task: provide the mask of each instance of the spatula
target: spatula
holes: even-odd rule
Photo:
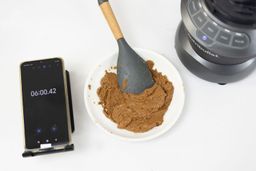
[[[98,0],[99,4],[112,32],[113,32],[114,36],[117,41],[119,48],[119,52],[117,64],[117,72],[118,82],[119,86],[123,92],[129,93],[136,94],[142,93],[144,90],[149,88],[153,86],[154,82],[152,75],[150,71],[147,66],[146,62],[130,47],[124,38],[122,32],[113,12],[108,0]]]

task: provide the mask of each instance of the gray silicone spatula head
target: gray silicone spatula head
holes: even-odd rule
[[[136,94],[142,93],[144,90],[153,86],[154,82],[152,75],[146,63],[128,44],[125,40],[120,28],[116,19],[109,3],[108,0],[98,0],[99,4],[104,15],[116,39],[118,43],[119,49],[119,54],[117,64],[117,69],[118,83],[121,90],[127,93],[131,93]]]
[[[118,42],[119,49],[119,53],[117,67],[117,72],[119,87],[125,92],[136,94],[143,92],[144,90],[153,86],[154,82],[152,75],[145,61],[131,48],[130,47],[125,40],[126,39],[119,39]]]

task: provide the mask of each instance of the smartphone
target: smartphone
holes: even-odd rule
[[[64,67],[63,60],[59,58],[54,58],[50,59],[25,62],[20,65],[22,90],[23,113],[24,119],[25,149],[39,149],[44,147],[50,147],[54,146],[59,145],[69,144],[71,140],[71,126],[68,94],[66,73]]]

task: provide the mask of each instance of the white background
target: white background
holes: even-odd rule
[[[155,51],[167,57],[179,70],[184,80],[187,96],[186,104],[182,116],[174,128],[163,136],[152,141],[139,143],[125,142],[108,135],[94,125],[88,116],[83,101],[84,82],[90,70],[102,60],[117,50],[117,46],[98,6],[96,0],[0,0],[0,7],[0,111],[0,171],[12,170],[45,171],[52,170],[117,171],[189,171],[256,171],[256,71],[243,81],[232,84],[221,86],[201,80],[193,75],[182,65],[177,56],[174,47],[175,32],[180,19],[180,0],[112,0],[111,3],[126,37],[132,46]],[[25,159],[21,157],[23,150],[23,142],[22,121],[19,74],[19,64],[23,61],[51,57],[60,56],[64,58],[66,64],[66,68],[70,71],[71,75],[76,131],[72,138],[76,148],[74,152],[64,153]]]

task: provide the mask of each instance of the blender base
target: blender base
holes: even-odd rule
[[[200,78],[205,80],[211,82],[217,83],[221,85],[224,85],[228,83],[235,82],[241,80],[246,77],[255,69],[256,65],[256,60],[255,58],[243,63],[234,65],[224,65],[211,62],[206,60],[197,54],[192,47],[189,40],[188,34],[186,31],[183,23],[181,23],[178,28],[177,33],[176,31],[175,47],[178,55],[181,61],[189,71],[193,72],[192,73]]]

